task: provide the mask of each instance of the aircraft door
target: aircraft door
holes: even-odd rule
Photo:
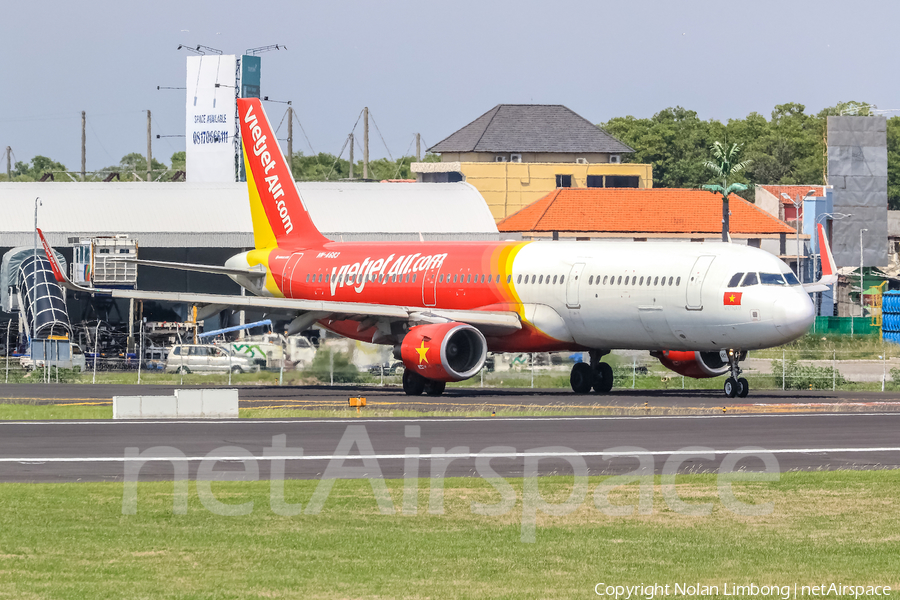
[[[432,306],[436,306],[436,296],[438,279],[441,265],[440,264],[436,267],[432,267],[424,272],[422,293],[423,301],[423,305],[427,307]]]
[[[295,270],[300,260],[302,259],[303,253],[293,253],[285,263],[282,273],[282,291],[286,297],[290,298],[294,297],[293,285],[294,281],[293,278]],[[297,290],[299,293],[299,285]]]
[[[585,262],[574,264],[571,269],[567,280],[566,301],[567,308],[580,308],[579,288],[581,276],[585,266]]]
[[[703,310],[702,297],[702,286],[710,266],[715,257],[714,255],[704,255],[697,258],[692,268],[686,284],[686,310]]]

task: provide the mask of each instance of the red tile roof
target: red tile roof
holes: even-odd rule
[[[825,196],[824,186],[820,185],[761,185],[761,187],[776,197],[784,204],[789,205],[794,204],[782,197],[780,193],[785,193],[791,198],[796,201],[798,194],[802,199],[809,190],[816,190],[816,196]]]
[[[721,233],[722,203],[721,195],[701,190],[657,188],[647,189],[572,188],[560,188],[498,223],[500,232],[548,232],[552,231],[624,233]],[[730,198],[730,231],[734,234],[758,234],[795,233],[795,230],[753,204],[733,194]]]

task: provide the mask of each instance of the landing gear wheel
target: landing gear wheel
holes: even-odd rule
[[[412,396],[417,396],[423,394],[427,380],[413,371],[409,370],[405,370],[402,377],[403,389],[406,394]]]
[[[728,398],[734,398],[738,393],[738,382],[732,377],[728,377],[725,381],[723,389],[725,394]]]
[[[431,396],[438,396],[442,395],[445,390],[446,382],[440,381],[430,380],[426,380],[424,387],[424,391],[426,395]]]
[[[606,363],[599,363],[595,375],[595,379],[593,383],[594,390],[598,393],[607,393],[611,391],[614,381],[614,376],[612,367]]]
[[[738,385],[737,397],[744,398],[748,396],[749,390],[749,382],[744,378],[742,377],[737,379],[737,387]]]
[[[586,394],[590,392],[594,382],[594,374],[589,364],[585,363],[576,363],[573,367],[570,376],[570,383],[574,392],[580,394]]]

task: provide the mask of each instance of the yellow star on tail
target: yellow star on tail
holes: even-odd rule
[[[423,362],[428,363],[427,352],[429,348],[425,346],[424,339],[419,347],[415,349],[419,355],[419,365]]]

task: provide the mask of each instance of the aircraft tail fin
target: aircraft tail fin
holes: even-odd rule
[[[278,144],[277,139],[259,99],[255,98],[237,99],[244,159],[256,248],[287,247],[316,247],[328,242],[315,226],[296,188],[292,174]]]
[[[808,292],[827,291],[831,285],[837,282],[837,271],[833,255],[827,237],[825,233],[823,224],[819,223],[817,228],[818,244],[821,261],[822,276],[819,282],[804,284],[804,288]]]

